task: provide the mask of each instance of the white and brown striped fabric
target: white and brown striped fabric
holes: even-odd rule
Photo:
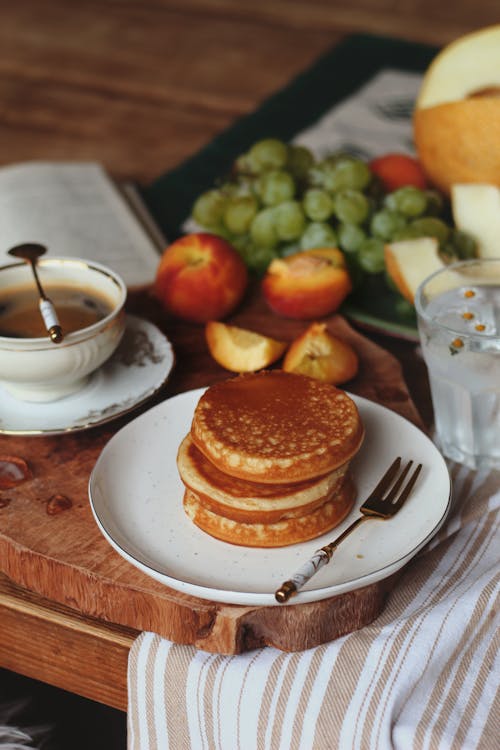
[[[148,632],[141,635],[131,649],[129,664],[128,750],[213,750],[324,749],[380,750],[384,748],[458,750],[473,748],[496,750],[500,747],[500,722],[499,535],[500,473],[475,473],[456,465],[450,465],[454,489],[453,509],[445,526],[406,568],[382,615],[372,625],[328,644],[292,655],[269,648],[231,657],[205,653],[188,646],[179,646]]]

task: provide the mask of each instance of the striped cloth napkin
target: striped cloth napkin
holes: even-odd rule
[[[496,472],[474,472],[450,462],[454,499],[450,517],[432,541],[407,565],[382,614],[371,625],[328,644],[290,655],[270,647],[235,656],[216,655],[172,643],[152,633],[143,633],[132,646],[129,661],[128,750],[210,749],[225,750],[324,749],[467,749],[496,750],[500,747],[499,652],[499,535],[500,474]]]

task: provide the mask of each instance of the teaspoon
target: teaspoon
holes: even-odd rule
[[[12,248],[7,252],[12,256],[22,259],[28,262],[31,266],[38,290],[39,294],[39,308],[47,331],[51,340],[55,343],[60,343],[63,339],[63,333],[52,301],[48,298],[43,289],[37,272],[36,263],[37,259],[46,253],[46,248],[42,245],[34,243],[23,243]]]

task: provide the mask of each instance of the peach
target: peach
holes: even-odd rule
[[[285,356],[283,363],[283,371],[305,375],[331,384],[338,385],[352,379],[357,374],[359,365],[358,356],[349,344],[334,336],[328,330],[326,324],[314,322],[298,337],[291,344]]]
[[[309,319],[327,315],[336,311],[352,288],[351,281],[343,253],[338,248],[316,248],[291,255],[286,258],[272,260],[262,281],[262,292],[270,308],[276,313],[283,316],[298,319]]]
[[[269,366],[282,356],[287,347],[287,342],[277,340],[253,331],[215,321],[209,321],[206,325],[205,334],[208,347],[212,356],[221,366],[230,371],[237,372],[254,372]]]
[[[172,243],[163,253],[157,271],[154,287],[154,293],[167,311],[180,318],[195,323],[201,323],[222,318],[229,314],[241,301],[247,286],[248,276],[245,264],[235,249],[227,241],[216,235],[208,233],[192,233],[184,236]]]

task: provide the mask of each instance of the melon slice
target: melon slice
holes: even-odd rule
[[[417,108],[426,108],[449,102],[465,99],[471,96],[482,96],[500,90],[500,23],[471,33],[459,38],[445,47],[434,59],[426,72],[417,100]]]
[[[451,187],[452,211],[455,225],[460,229],[470,234],[478,241],[478,255],[483,258],[491,258],[500,257],[500,188],[489,184],[456,184]]]
[[[458,39],[446,47],[438,54],[425,73],[414,111],[414,141],[419,160],[430,182],[449,195],[452,184],[466,182],[500,184],[500,24],[471,33]]]
[[[384,251],[386,268],[387,272],[404,298],[413,304],[416,291],[421,282],[433,273],[441,269],[445,266],[439,255],[439,243],[434,237],[423,237],[399,241],[387,244]]]

